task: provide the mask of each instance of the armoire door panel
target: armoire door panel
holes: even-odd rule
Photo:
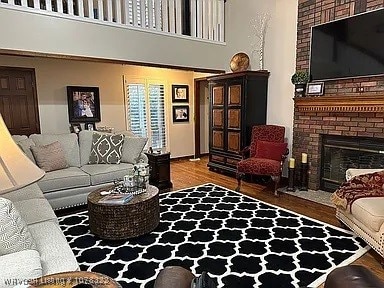
[[[213,105],[224,105],[224,86],[215,86],[217,87],[213,87]]]
[[[230,152],[236,152],[236,153],[240,152],[240,132],[228,132],[228,137],[227,150]]]
[[[228,89],[228,105],[241,105],[241,85],[230,85]]]
[[[212,110],[213,120],[213,127],[218,128],[223,128],[224,126],[224,110],[222,109],[214,109]]]
[[[240,129],[241,127],[241,109],[228,109],[228,125],[227,123],[228,128],[233,129]]]
[[[212,144],[213,148],[223,150],[224,148],[224,136],[223,131],[219,131],[213,130],[212,133]]]

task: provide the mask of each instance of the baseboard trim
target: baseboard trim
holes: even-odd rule
[[[188,160],[195,157],[193,156],[195,155],[191,155],[187,156],[184,156],[172,158],[170,160],[171,162],[183,160]]]

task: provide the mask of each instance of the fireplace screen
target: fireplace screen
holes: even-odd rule
[[[336,190],[341,183],[345,181],[345,173],[348,168],[384,168],[384,139],[359,137],[336,136],[324,135],[322,145],[322,154],[321,177],[320,189],[332,192]]]

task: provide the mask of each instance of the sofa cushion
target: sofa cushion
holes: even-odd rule
[[[0,257],[0,287],[14,287],[16,283],[6,283],[10,280],[16,279],[21,281],[17,283],[24,283],[25,279],[34,279],[42,276],[42,269],[40,259],[40,253],[36,250],[25,250],[6,255]]]
[[[14,204],[16,208],[19,212],[22,218],[26,223],[28,225],[41,222],[50,220],[57,221],[57,218],[52,208],[49,203],[46,199],[38,198],[40,199],[31,199],[15,202]],[[38,207],[38,209],[31,209],[31,207]]]
[[[31,146],[31,150],[33,154],[37,164],[40,168],[46,172],[48,172],[63,169],[68,167],[68,164],[66,160],[64,151],[60,142],[56,141],[50,144],[41,146]]]
[[[17,144],[26,156],[35,164],[37,164],[36,163],[35,159],[31,150],[31,146],[35,146],[34,142],[30,139],[28,138],[16,142]]]
[[[125,163],[121,163],[117,165],[111,164],[90,164],[82,166],[81,169],[87,173],[91,176],[91,185],[95,185],[112,182],[116,179],[122,179],[126,175],[127,175],[129,170],[133,168],[132,164]]]
[[[9,200],[4,198],[0,198],[0,255],[4,255],[24,250],[35,249],[36,247],[34,240],[31,235],[28,229],[27,225],[21,217],[20,213],[16,209],[13,203]]]
[[[69,271],[73,271],[78,270],[78,264],[61,230],[56,222],[48,221],[37,223],[29,226],[32,235],[35,240],[37,248],[40,254],[42,268],[43,270],[43,275]]]
[[[93,135],[92,142],[91,151],[88,164],[119,164],[121,160],[123,140],[124,140],[124,136],[120,134],[118,135],[107,135],[94,132]]]
[[[10,200],[13,202],[15,202],[30,199],[40,198],[44,198],[44,196],[42,192],[37,183],[34,183],[19,189],[3,194],[2,193],[2,197],[3,197]]]
[[[122,157],[121,161],[125,163],[129,163],[133,164],[137,163],[141,153],[146,144],[148,139],[143,137],[133,137],[125,136],[124,139],[123,149],[122,153]]]
[[[80,167],[80,159],[79,146],[77,136],[75,133],[69,133],[65,134],[33,134],[29,136],[37,146],[41,146],[45,145],[50,144],[56,141],[60,142],[65,153],[65,155],[68,165],[74,167]]]
[[[90,154],[91,152],[93,135],[94,131],[86,130],[81,130],[79,134],[80,157],[80,160],[81,166],[85,165],[89,163]],[[101,134],[112,135],[111,133],[99,132],[97,133]]]
[[[12,135],[12,139],[17,143],[22,140],[28,139],[28,136],[24,135]]]
[[[41,190],[45,193],[59,190],[63,190],[73,188],[88,186],[90,185],[90,178],[88,174],[83,172],[80,168],[74,167],[69,167],[64,169],[48,172],[46,173],[42,179],[37,182]]]
[[[354,201],[351,208],[351,212],[354,217],[373,231],[379,232],[380,228],[384,222],[384,207],[383,202],[376,197],[368,197],[366,198],[361,198]]]

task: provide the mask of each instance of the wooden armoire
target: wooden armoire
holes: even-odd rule
[[[211,77],[208,78],[210,95],[210,122],[209,145],[209,157],[208,168],[224,172],[228,172],[232,174],[236,172],[237,163],[241,160],[240,151],[245,147],[250,145],[252,127],[256,124],[266,124],[267,94],[269,71],[243,71],[243,72],[229,73]]]

